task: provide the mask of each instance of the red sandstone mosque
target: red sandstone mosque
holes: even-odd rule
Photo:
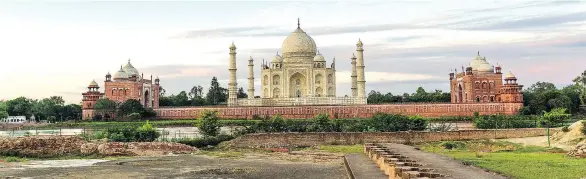
[[[204,110],[213,110],[218,112],[219,117],[232,119],[245,118],[250,119],[254,116],[269,116],[280,115],[288,119],[311,118],[319,114],[327,113],[331,118],[367,118],[378,112],[431,117],[454,116],[471,116],[477,112],[482,115],[495,114],[513,115],[518,113],[523,104],[522,85],[518,85],[516,77],[510,72],[505,76],[504,84],[500,66],[494,67],[478,54],[460,74],[455,70],[449,74],[451,98],[451,103],[439,104],[394,104],[368,105],[366,100],[364,71],[365,67],[363,52],[365,48],[361,39],[356,44],[356,51],[348,53],[350,58],[349,62],[352,66],[351,84],[352,96],[348,97],[336,97],[335,69],[335,57],[332,61],[331,66],[327,67],[325,58],[317,50],[316,42],[301,28],[298,20],[297,28],[283,41],[281,50],[284,55],[277,54],[270,64],[263,62],[261,66],[261,98],[238,99],[236,93],[238,86],[236,75],[236,47],[233,42],[228,48],[229,83],[228,88],[228,107],[169,107],[159,108],[159,79],[151,80],[144,79],[129,62],[115,74],[113,81],[109,72],[106,76],[104,93],[100,93],[98,84],[94,81],[90,83],[88,92],[83,93],[83,119],[91,119],[94,113],[93,106],[98,99],[104,97],[120,102],[130,99],[135,99],[139,101],[146,107],[153,108],[158,118],[167,119],[190,119],[197,118]],[[251,56],[248,65],[248,86],[249,96],[254,96],[254,62]]]
[[[138,70],[131,64],[129,59],[125,66],[120,66],[120,68],[113,76],[108,72],[105,76],[104,84],[105,88],[104,93],[100,92],[98,83],[95,80],[90,83],[88,87],[88,91],[82,94],[83,98],[82,99],[83,119],[91,119],[94,115],[94,106],[97,100],[105,97],[118,103],[121,103],[127,100],[132,99],[139,100],[144,107],[155,109],[159,107],[159,81],[158,77],[153,81],[152,76],[148,79],[144,79],[143,73],[139,75]]]

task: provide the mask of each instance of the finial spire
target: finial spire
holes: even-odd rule
[[[298,23],[297,24],[299,29],[300,27],[300,18],[298,16]]]
[[[478,49],[477,54],[479,57],[479,51]]]

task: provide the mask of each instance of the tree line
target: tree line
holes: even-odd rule
[[[188,91],[182,91],[175,95],[165,96],[166,91],[161,87],[160,88],[159,106],[194,106],[215,105],[226,104],[228,97],[228,89],[220,86],[216,77],[212,77],[211,84],[207,92],[204,95],[204,89],[201,85],[194,86]],[[241,86],[237,92],[237,98],[247,98],[248,95]]]
[[[77,104],[65,104],[65,102],[61,96],[52,96],[40,100],[32,99],[24,97],[19,97],[11,100],[5,101],[0,101],[0,119],[5,118],[9,116],[26,116],[29,120],[31,116],[35,116],[35,121],[46,120],[51,122],[81,119],[81,115],[82,111],[81,106]]]
[[[418,87],[415,93],[409,94],[410,93],[405,93],[401,95],[394,95],[390,93],[383,94],[377,91],[373,90],[368,94],[367,99],[367,104],[379,104],[389,103],[412,102],[451,102],[450,92],[444,92],[441,90],[437,90],[437,89],[433,92],[426,92],[422,87]]]

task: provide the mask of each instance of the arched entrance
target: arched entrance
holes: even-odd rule
[[[290,97],[304,97],[306,94],[306,77],[300,73],[296,73],[292,75],[289,81],[289,89]]]
[[[323,91],[321,87],[317,87],[319,88],[316,88],[315,93],[316,97],[322,97],[323,95]]]

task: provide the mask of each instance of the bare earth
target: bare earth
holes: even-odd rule
[[[342,161],[338,155],[317,153],[305,154],[301,151],[292,155],[279,153],[242,155],[237,158],[220,158],[202,155],[192,155],[149,157],[145,157],[115,160],[98,163],[90,166],[50,168],[38,167],[15,166],[0,168],[0,178],[70,178],[105,178],[109,179],[116,178],[169,178],[226,179],[230,178],[237,179],[248,179],[269,178],[292,179],[300,178],[315,179],[339,179],[347,177]]]

